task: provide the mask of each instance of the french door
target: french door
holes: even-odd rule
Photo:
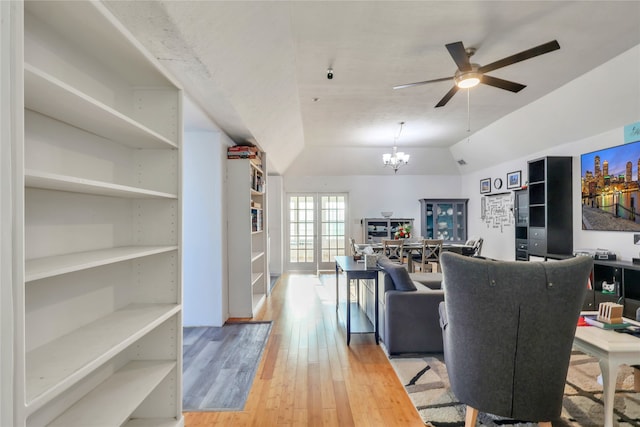
[[[287,195],[287,205],[288,209],[287,220],[286,257],[287,270],[314,272],[318,270],[333,270],[335,266],[335,256],[346,255],[346,241],[347,195],[340,193],[336,194],[318,193],[292,193]]]

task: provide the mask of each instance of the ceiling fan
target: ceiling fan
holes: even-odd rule
[[[518,92],[526,87],[526,85],[486,75],[485,73],[547,53],[551,52],[560,48],[559,43],[555,40],[537,46],[523,51],[483,66],[470,62],[470,58],[475,52],[476,48],[465,48],[462,41],[446,44],[446,47],[458,67],[453,77],[448,77],[400,85],[392,88],[399,89],[431,83],[450,80],[453,78],[455,84],[443,98],[437,103],[436,108],[444,106],[460,88],[470,88],[482,83],[513,92]]]

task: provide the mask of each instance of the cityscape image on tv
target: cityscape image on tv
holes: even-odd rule
[[[638,182],[640,165],[640,141],[613,147],[581,155],[582,222],[582,228],[586,230],[631,231],[640,231],[640,218],[639,205],[640,187]]]

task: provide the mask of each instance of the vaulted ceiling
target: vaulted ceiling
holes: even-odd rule
[[[257,142],[268,154],[270,169],[279,174],[369,175],[390,173],[380,165],[381,154],[389,152],[402,122],[406,122],[397,144],[413,156],[404,173],[457,173],[457,166],[448,148],[497,120],[547,94],[640,43],[640,2],[636,1],[224,1],[173,1],[107,1],[107,5],[134,35],[181,81],[189,95],[235,142]],[[453,80],[394,90],[395,85],[452,76],[457,68],[445,45],[459,41],[477,50],[471,61],[483,65],[552,40],[558,40],[561,49],[490,72],[492,76],[525,84],[526,88],[517,94],[485,85],[457,93],[443,108],[433,108],[453,85]],[[327,68],[333,68],[334,79],[327,79]]]

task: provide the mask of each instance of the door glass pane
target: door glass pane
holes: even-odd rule
[[[344,240],[345,242],[345,233],[344,235],[345,226],[344,222],[346,205],[345,200],[345,196],[322,196],[320,205],[322,210],[321,219],[322,223],[321,228],[321,239],[322,245],[321,258],[321,262],[326,263],[334,262],[335,256],[346,255]]]
[[[463,236],[466,236],[466,231],[464,228],[465,221],[464,220],[464,204],[459,203],[454,205],[456,218],[455,220],[456,232],[455,234],[456,240],[460,241],[465,240]]]
[[[437,238],[445,240],[456,240],[454,225],[454,212],[453,205],[449,203],[443,203],[437,205]]]
[[[289,215],[290,220],[289,253],[289,258],[291,263],[308,262],[314,262],[313,250],[314,228],[314,206],[312,197],[302,196],[291,196],[289,203],[290,212]]]
[[[425,233],[424,238],[431,239],[435,238],[434,227],[434,218],[433,211],[434,205],[430,203],[426,205],[426,216]]]

